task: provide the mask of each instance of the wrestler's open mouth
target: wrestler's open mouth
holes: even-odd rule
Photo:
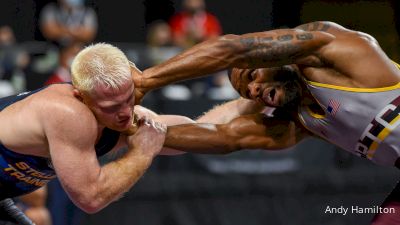
[[[266,88],[263,93],[262,100],[266,105],[273,106],[278,106],[279,101],[277,89],[273,87],[268,87],[270,88]]]
[[[128,118],[118,121],[119,124],[125,124],[131,120],[131,119],[129,116]]]

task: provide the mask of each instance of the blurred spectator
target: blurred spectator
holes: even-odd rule
[[[218,18],[206,11],[206,5],[204,0],[183,0],[182,5],[182,11],[177,13],[170,19],[169,23],[171,28],[174,44],[184,49],[211,38],[216,37],[222,34],[222,30]],[[191,89],[191,95],[197,96],[201,96],[205,95],[210,97],[208,91],[212,90],[214,94],[212,94],[213,98],[218,99],[220,98],[215,96],[221,96],[224,100],[228,96],[233,96],[229,90],[230,86],[226,86],[228,79],[223,78],[224,74],[216,76],[208,77],[191,81],[182,82]],[[166,89],[168,94],[177,93],[183,93],[183,91],[174,90],[170,91],[170,87]],[[228,89],[221,94],[221,89],[218,87],[228,87]],[[180,94],[176,96],[185,96],[187,95]]]
[[[147,54],[150,66],[153,66],[161,63],[178,54],[182,49],[173,45],[172,35],[171,30],[167,22],[161,21],[155,21],[148,26],[147,35]],[[180,84],[167,85],[168,86],[161,89],[161,93],[166,97],[170,99],[181,100],[186,100],[191,97],[191,93],[188,87]]]
[[[37,225],[51,225],[51,219],[50,214],[47,208],[46,209],[47,187],[43,187],[33,192],[26,195],[21,196],[16,199],[16,203],[19,208]]]
[[[166,22],[158,20],[158,21],[153,22],[149,25],[147,35],[147,42],[148,46],[153,47],[166,47],[173,46],[172,39],[171,30],[169,26]]]
[[[228,74],[226,70],[218,72],[216,74],[212,75],[208,81],[211,82],[208,87],[207,90],[206,94],[209,99],[216,100],[228,100],[235,99],[241,96],[239,96],[239,95],[232,86],[230,81],[228,77]]]
[[[7,46],[12,45],[16,42],[13,30],[8,26],[3,26],[1,27],[0,28],[0,42],[1,46]]]
[[[51,41],[52,41],[59,45],[64,46],[68,45],[74,42],[79,42],[88,43],[93,41],[96,35],[98,23],[95,11],[84,4],[84,0],[58,0],[58,4],[54,3],[50,3],[44,7],[40,14],[40,28],[44,37]]]
[[[177,13],[172,17],[170,21],[170,25],[172,30],[173,38],[175,44],[183,48],[187,48],[195,44],[210,38],[215,37],[221,35],[222,31],[219,21],[215,16],[206,11],[206,6],[204,0],[183,0],[182,11]]]
[[[147,37],[147,52],[150,62],[151,66],[159,64],[176,55],[181,51],[181,48],[174,46],[172,36],[171,30],[169,26],[166,22],[162,21],[155,21],[148,26]]]
[[[79,43],[74,43],[72,44],[67,46],[61,47],[59,54],[59,65],[55,72],[53,73],[45,83],[45,85],[47,85],[55,83],[66,82],[71,82],[70,66],[74,58],[83,47],[83,45]]]
[[[8,26],[1,26],[0,29],[0,84],[1,88],[0,93],[0,97],[2,97],[24,91],[26,86],[25,72],[24,71],[28,65],[30,61],[29,57],[26,51],[19,46],[16,41],[12,28]]]

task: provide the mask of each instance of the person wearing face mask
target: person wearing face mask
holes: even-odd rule
[[[84,0],[58,0],[58,4],[52,3],[49,4],[44,7],[40,14],[40,28],[44,37],[49,40],[60,46],[66,46],[74,42],[79,42],[88,43],[94,40],[97,32],[98,24],[96,12],[91,8],[84,5]]]
[[[187,48],[207,39],[221,35],[222,29],[219,21],[217,17],[206,11],[206,6],[204,0],[184,0],[182,4],[183,10],[177,13],[170,19],[169,24],[170,24],[173,36],[174,44],[178,46],[183,48]]]

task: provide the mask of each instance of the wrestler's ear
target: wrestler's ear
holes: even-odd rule
[[[77,89],[73,89],[73,93],[74,97],[76,97],[79,101],[83,102],[83,96],[82,92],[81,92]]]

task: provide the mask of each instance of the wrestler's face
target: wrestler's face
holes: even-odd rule
[[[301,87],[295,70],[291,70],[290,67],[277,67],[275,68],[243,69],[234,68],[230,75],[232,85],[239,93],[242,97],[255,100],[256,101],[271,107],[285,107],[298,101],[301,94]]]
[[[134,94],[134,85],[132,81],[125,83],[117,89],[113,89],[105,86],[106,85],[99,85],[95,87],[92,93],[86,94],[90,96],[88,96],[85,102],[88,106],[93,112],[100,124],[111,129],[122,132],[127,130],[131,125],[133,121],[133,110],[135,101]]]

